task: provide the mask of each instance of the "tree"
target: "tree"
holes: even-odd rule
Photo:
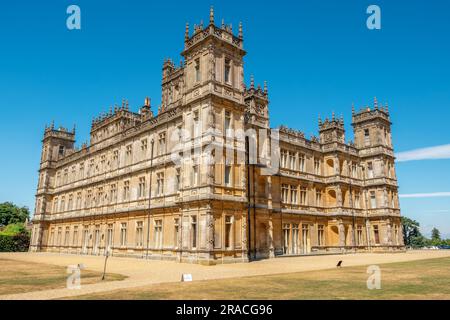
[[[403,227],[403,232],[404,242],[406,246],[420,247],[425,245],[426,244],[426,240],[422,235],[419,230],[420,226],[419,222],[403,216],[402,218],[401,216],[401,220]]]
[[[9,224],[16,223],[24,223],[29,217],[30,213],[28,208],[26,207],[19,207],[10,202],[3,202],[5,203],[0,203],[0,226],[5,226]]]
[[[437,228],[434,227],[431,232],[431,240],[434,241],[441,241],[440,232]]]

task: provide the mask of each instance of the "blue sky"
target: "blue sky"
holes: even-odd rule
[[[217,24],[223,18],[236,29],[241,20],[244,28],[244,46],[248,53],[245,59],[245,75],[247,82],[253,73],[258,84],[268,80],[272,126],[285,125],[303,130],[306,134],[317,133],[317,117],[331,115],[332,111],[344,115],[348,139],[352,138],[350,122],[352,101],[357,107],[372,104],[374,95],[382,103],[388,102],[393,123],[393,136],[396,152],[413,151],[407,159],[416,159],[416,149],[450,144],[450,134],[447,129],[450,112],[450,43],[448,39],[450,28],[450,3],[446,1],[361,1],[248,1],[88,1],[84,0],[24,1],[19,0],[0,4],[0,105],[3,120],[0,129],[0,143],[3,153],[0,159],[0,201],[10,201],[33,208],[42,135],[45,124],[54,119],[56,124],[71,127],[76,123],[78,144],[88,139],[91,119],[115,103],[119,104],[126,97],[134,109],[141,105],[145,96],[151,96],[153,107],[160,103],[161,65],[166,56],[178,62],[183,45],[185,23],[208,22],[209,6],[214,5]],[[397,162],[397,171],[400,188],[401,204],[403,214],[419,221],[427,235],[434,225],[450,238],[450,150],[445,146],[437,160],[434,149],[428,150],[422,160]],[[69,31],[66,27],[66,9],[71,3],[81,7],[81,30]],[[366,25],[366,9],[372,3],[381,7],[381,30],[367,30]],[[437,197],[430,197],[437,192],[444,193]]]

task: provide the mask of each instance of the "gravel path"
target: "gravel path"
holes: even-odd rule
[[[343,266],[353,266],[418,260],[442,257],[450,257],[450,250],[429,250],[427,251],[409,251],[405,253],[369,253],[298,257],[286,257],[247,263],[226,264],[213,266],[206,266],[168,261],[145,260],[141,259],[109,257],[108,262],[107,272],[122,274],[128,276],[126,280],[83,285],[81,272],[81,289],[77,290],[63,289],[55,289],[8,295],[0,295],[0,300],[30,299],[39,300],[54,299],[121,289],[145,286],[153,284],[171,282],[179,282],[183,273],[192,273],[193,281],[276,274],[328,269],[335,268],[336,262],[343,259]],[[65,266],[82,263],[86,269],[103,272],[104,257],[46,253],[0,253],[0,258]]]

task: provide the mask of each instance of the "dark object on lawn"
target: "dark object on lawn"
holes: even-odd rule
[[[344,261],[340,260],[337,264],[336,267],[340,268],[342,266],[342,262]]]

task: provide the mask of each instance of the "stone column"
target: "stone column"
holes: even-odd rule
[[[390,219],[387,219],[386,222],[386,244],[391,245],[392,245],[392,225]]]
[[[342,220],[339,220],[338,224],[339,238],[339,246],[345,246],[345,227]]]
[[[350,245],[353,246],[355,245],[354,236],[354,232],[355,232],[352,224],[350,224],[349,227],[348,232],[349,230],[348,235],[350,237],[349,241],[350,239]]]
[[[242,213],[241,220],[241,225],[242,225],[241,229],[242,241],[242,258],[243,260],[247,260],[248,248],[248,242],[247,235],[248,237],[247,231],[248,233],[247,226],[247,215],[243,214]]]
[[[369,220],[366,220],[366,238],[367,246],[369,246],[370,247],[372,243],[371,228],[371,224]]]
[[[388,195],[387,190],[385,187],[383,190],[383,205],[386,207],[388,207]]]
[[[267,203],[269,211],[271,208],[272,210],[272,181],[271,176],[268,176],[267,179],[268,189],[267,200],[268,198],[268,203]]]
[[[275,257],[274,252],[274,248],[273,231],[273,227],[272,214],[270,214],[269,217],[268,225],[269,243],[269,258],[273,258]]]
[[[335,158],[333,159],[334,163],[334,173],[337,175],[339,175],[340,171],[339,172],[340,161],[339,163],[339,158]]]
[[[338,207],[342,207],[343,203],[342,202],[342,191],[340,186],[338,184],[336,187],[336,199],[337,205]]]
[[[207,210],[207,220],[206,241],[206,246],[208,253],[209,259],[213,260],[214,258],[214,230],[215,220],[214,216],[211,211]]]

